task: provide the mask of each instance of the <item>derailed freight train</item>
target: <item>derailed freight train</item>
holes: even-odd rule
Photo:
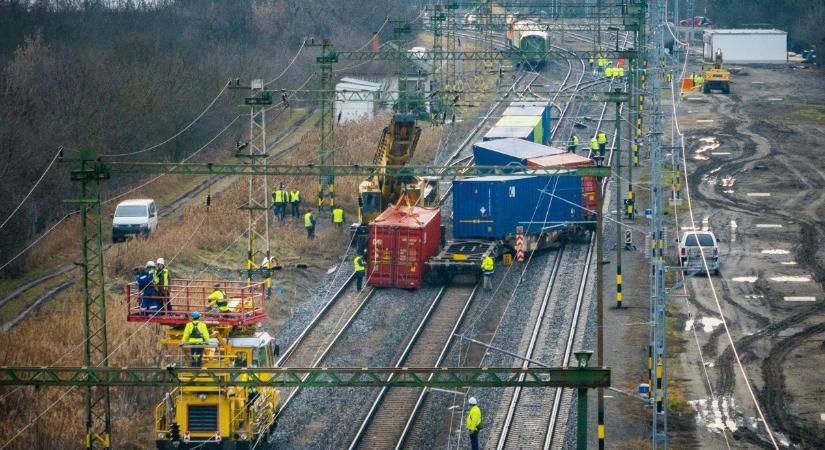
[[[453,180],[451,216],[442,219],[448,224],[437,237],[432,224],[442,220],[441,216],[423,208],[396,209],[392,213],[393,220],[371,223],[367,274],[383,274],[367,280],[371,284],[385,287],[418,288],[425,278],[447,282],[460,273],[480,277],[480,264],[484,257],[515,253],[517,238],[521,238],[523,252],[530,252],[546,248],[561,238],[583,234],[594,229],[597,183],[595,177],[551,176],[505,176],[493,174],[491,168],[491,175]],[[498,125],[472,146],[475,166],[511,166],[515,172],[521,167],[572,167],[593,166],[592,159],[542,144],[550,137],[550,107],[544,102],[519,101],[510,103]]]

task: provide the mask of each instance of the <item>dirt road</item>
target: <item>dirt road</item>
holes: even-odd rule
[[[816,448],[825,440],[825,390],[818,381],[825,367],[822,342],[825,337],[825,226],[825,153],[821,150],[825,135],[825,73],[788,67],[734,67],[731,95],[691,93],[680,103],[680,122],[686,137],[686,155],[696,228],[711,228],[720,239],[721,276],[694,276],[689,282],[689,298],[673,300],[686,324],[683,336],[687,343],[675,369],[689,401],[696,411],[696,437],[701,448],[726,448],[726,438],[731,448],[773,448],[759,419],[718,314],[717,297],[743,366],[778,444],[783,447]],[[686,206],[679,209],[679,227],[691,226]]]

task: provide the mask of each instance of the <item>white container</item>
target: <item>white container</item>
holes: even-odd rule
[[[724,63],[746,64],[753,63],[783,64],[788,62],[787,43],[787,32],[775,29],[719,29],[705,31],[703,38],[704,45],[703,54],[705,60],[714,60],[717,48],[722,50]]]

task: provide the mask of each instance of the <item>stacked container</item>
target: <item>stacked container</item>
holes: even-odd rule
[[[502,117],[540,116],[542,122],[543,138],[541,143],[546,144],[549,139],[551,130],[550,109],[545,106],[517,105],[512,104],[502,112]]]
[[[441,216],[440,210],[410,206],[391,206],[369,224],[369,235],[367,277],[369,285],[384,287],[415,288],[420,287],[428,268],[426,261],[439,252]]]
[[[520,139],[510,138],[475,143],[473,147],[474,162],[476,166],[493,166],[516,165],[527,166],[528,159],[544,156],[564,153],[566,150],[546,146],[524,141]]]
[[[517,228],[522,226],[525,234],[537,235],[543,232],[561,232],[567,229],[580,226],[585,219],[581,206],[582,200],[582,184],[578,177],[568,176],[489,176],[454,180],[453,185],[453,237],[458,239],[471,238],[510,240],[515,236]]]
[[[531,141],[540,144],[545,144],[545,132],[543,128],[543,119],[541,115],[537,115],[535,116],[504,116],[496,123],[495,128],[522,128],[526,127],[532,129],[533,140]]]
[[[528,167],[586,167],[593,166],[594,163],[592,159],[572,153],[560,153],[560,154],[531,158],[527,160]],[[584,215],[585,220],[594,220],[595,214],[588,211],[596,211],[597,206],[596,199],[597,179],[593,176],[580,177],[582,185],[582,205],[585,208]]]

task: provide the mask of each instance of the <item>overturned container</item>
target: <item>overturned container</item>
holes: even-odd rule
[[[476,166],[495,166],[516,165],[527,166],[528,159],[544,156],[564,153],[566,150],[533,143],[514,138],[500,139],[483,142],[477,142],[473,147],[474,162]]]
[[[583,156],[568,152],[528,159],[526,164],[530,167],[587,167],[595,165],[593,160]],[[582,188],[582,197],[581,202],[583,217],[586,221],[590,221],[595,220],[595,212],[597,209],[596,192],[597,186],[597,179],[593,176],[585,176],[580,177]]]
[[[390,207],[369,224],[369,232],[367,281],[370,285],[382,287],[419,288],[428,269],[427,260],[438,253],[440,244],[441,213],[438,209],[396,205]]]

